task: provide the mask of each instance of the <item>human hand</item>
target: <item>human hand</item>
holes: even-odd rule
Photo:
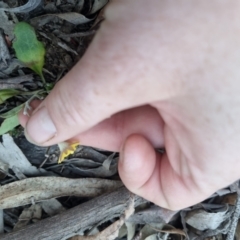
[[[83,144],[120,152],[119,173],[123,182],[129,190],[163,207],[171,209],[180,209],[202,201],[215,191],[230,184],[240,177],[239,145],[240,141],[240,40],[240,23],[239,18],[240,2],[231,0],[227,1],[212,0],[192,1],[181,0],[171,1],[164,0],[134,1],[112,1],[106,12],[106,19],[83,58],[55,87],[50,94],[36,109],[30,118],[20,115],[21,124],[25,127],[28,138],[37,144],[45,146],[73,138]],[[154,148],[166,147],[166,154],[157,153]]]

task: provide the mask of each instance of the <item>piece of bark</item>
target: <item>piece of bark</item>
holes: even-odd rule
[[[119,217],[125,209],[127,204],[130,197],[130,193],[124,186],[118,190],[111,193],[105,194],[64,212],[60,214],[50,218],[45,219],[34,224],[26,227],[18,231],[2,235],[0,237],[1,240],[16,240],[20,239],[43,240],[53,240],[66,239],[75,235],[80,231],[83,231],[90,228],[92,226],[98,224],[102,221],[106,222],[107,221],[116,217]],[[147,201],[135,195],[135,207]]]
[[[134,196],[132,193],[131,195],[128,206],[127,207],[124,214],[120,217],[120,219],[116,221],[102,231],[94,235],[88,236],[76,236],[68,240],[108,240],[113,240],[117,238],[119,234],[119,231],[120,229],[128,218],[133,214],[135,209],[134,206]]]
[[[104,179],[90,178],[86,178],[74,179],[59,177],[35,177],[13,182],[0,187],[0,208],[2,209],[15,207],[29,204],[33,201],[35,202],[39,202],[53,198],[65,196],[93,197],[95,197],[107,192],[111,192],[116,189],[117,189],[123,185],[121,181]]]

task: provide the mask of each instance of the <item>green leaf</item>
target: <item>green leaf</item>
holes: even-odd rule
[[[16,115],[14,115],[4,120],[0,127],[0,135],[4,134],[15,128],[15,127],[19,125],[19,123],[18,116]]]
[[[37,39],[34,28],[32,26],[25,22],[20,22],[15,25],[14,32],[16,39],[13,44],[13,47],[16,53],[17,58],[27,66],[37,73],[42,79],[44,83],[45,81],[42,73],[42,69],[44,64],[45,49],[43,43],[37,40]]]
[[[24,105],[24,103],[16,107],[5,113],[1,114],[0,113],[0,118],[6,118],[6,119],[16,115],[20,112]]]
[[[7,100],[7,99],[17,95],[21,92],[20,91],[13,89],[4,89],[0,90],[0,104],[1,104]]]

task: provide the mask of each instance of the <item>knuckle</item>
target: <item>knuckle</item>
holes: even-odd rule
[[[79,97],[78,95],[73,93],[71,94],[67,91],[62,90],[62,88],[57,91],[57,93],[52,95],[58,96],[57,97],[50,99],[51,104],[52,106],[50,109],[52,110],[53,118],[57,120],[55,121],[62,126],[66,127],[67,126],[71,126],[84,125],[88,123],[90,118],[89,113],[84,106],[84,104],[80,104]]]

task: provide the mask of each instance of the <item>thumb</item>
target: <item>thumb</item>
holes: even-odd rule
[[[159,71],[155,64],[151,64],[153,60],[152,56],[156,54],[155,46],[149,50],[148,46],[152,45],[152,41],[158,45],[158,41],[154,40],[149,33],[143,36],[142,31],[138,32],[135,31],[139,24],[137,19],[135,25],[129,24],[129,18],[127,22],[124,15],[118,14],[119,18],[110,12],[112,8],[107,12],[105,21],[85,54],[75,67],[58,83],[47,97],[33,113],[26,123],[25,133],[29,140],[37,144],[45,146],[54,144],[69,139],[86,130],[114,114],[122,110],[138,106],[154,101],[159,100],[159,96],[163,99],[167,94],[161,80],[162,76],[157,75],[156,72],[160,72],[166,77],[163,71]],[[150,20],[149,27],[153,24]],[[141,16],[138,17],[143,21]],[[120,21],[122,17],[124,21]]]
[[[109,71],[105,72],[97,71],[98,64],[96,58],[90,63],[86,60],[95,58],[88,55],[83,61],[79,62],[54,88],[44,101],[36,108],[27,121],[25,128],[25,133],[29,140],[40,145],[50,145],[69,139],[82,132],[88,129],[117,112],[132,107],[142,104],[137,100],[139,99],[133,97],[133,94],[126,90],[125,91],[121,91],[124,87],[124,82],[115,78],[115,84],[108,80],[113,79],[113,72]]]
[[[145,79],[139,78],[143,71],[137,68],[133,72],[127,64],[131,61],[135,61],[125,56],[120,57],[114,62],[111,57],[107,56],[106,52],[115,52],[117,42],[104,53],[101,47],[103,40],[100,33],[95,39],[89,49],[81,60],[54,88],[44,101],[40,104],[27,121],[25,131],[29,140],[40,145],[51,145],[71,138],[78,134],[90,128],[103,120],[120,111],[129,108],[144,104],[149,100],[146,88]],[[118,68],[124,69],[120,75]],[[131,87],[127,86],[131,83]]]

